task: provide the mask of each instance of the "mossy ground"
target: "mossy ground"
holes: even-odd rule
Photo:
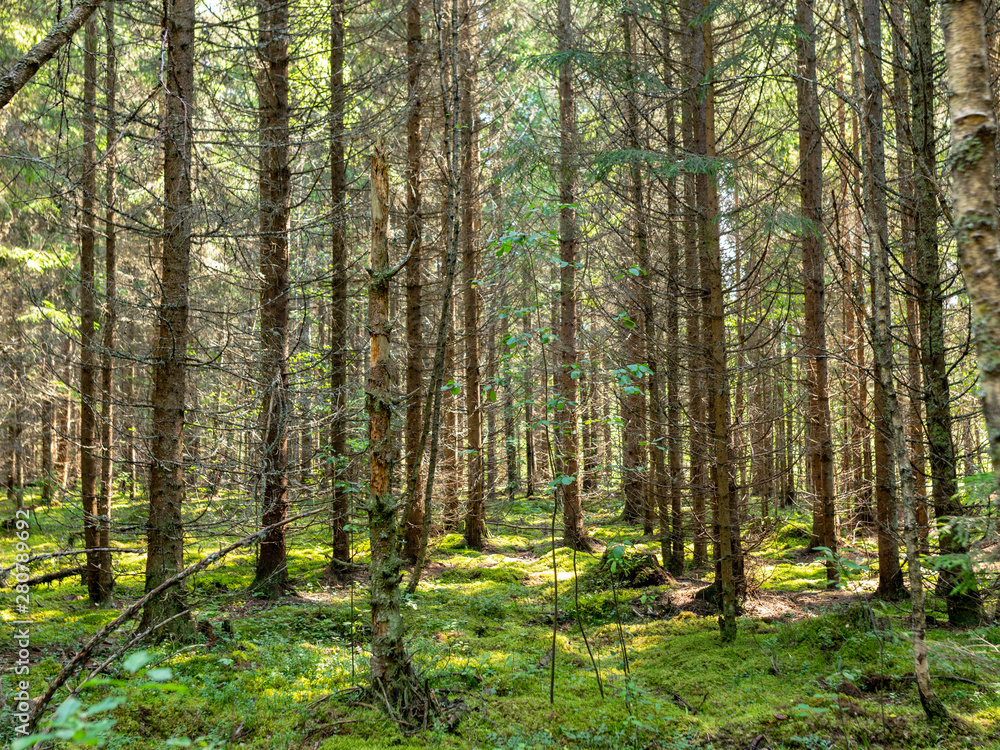
[[[839,592],[826,592],[822,564],[801,552],[803,523],[791,518],[757,551],[750,567],[760,594],[748,604],[736,645],[721,645],[715,616],[691,595],[712,579],[710,570],[665,586],[615,591],[574,585],[601,557],[551,547],[542,510],[527,510],[513,527],[494,526],[484,553],[464,549],[457,534],[439,539],[417,594],[405,603],[410,652],[420,676],[469,707],[456,732],[440,730],[406,736],[376,709],[350,703],[348,689],[366,682],[367,599],[364,583],[324,586],[324,530],[319,525],[294,536],[289,573],[299,595],[273,604],[247,596],[254,565],[252,550],[236,553],[190,582],[190,602],[200,621],[212,623],[211,634],[186,647],[156,646],[152,651],[188,690],[184,695],[150,690],[133,678],[108,747],[146,749],[166,746],[168,738],[205,736],[229,748],[350,748],[697,748],[1000,748],[1000,626],[969,631],[930,630],[932,672],[979,683],[937,680],[934,685],[957,720],[945,727],[925,723],[912,682],[905,605],[868,602],[866,573]],[[33,589],[31,695],[39,695],[67,656],[117,611],[89,609],[78,577]],[[39,510],[40,531],[32,522],[31,551],[36,555],[65,547],[74,509],[55,506]],[[605,545],[625,543],[655,554],[659,545],[608,518],[597,518],[590,532]],[[141,595],[143,555],[116,556],[119,602]],[[12,687],[13,590],[6,588],[0,628],[4,696]],[[555,565],[558,582],[554,702],[549,702]],[[186,547],[188,562],[218,548],[217,540]],[[4,701],[0,740],[12,738],[10,706]],[[864,543],[844,546],[853,560],[868,561]],[[65,559],[35,565],[35,575],[69,565]],[[600,671],[605,694],[602,699],[581,623]],[[13,563],[13,544],[6,544],[0,565]],[[115,633],[105,651],[129,637],[125,630]],[[123,507],[119,517],[138,516],[138,508]],[[141,547],[139,538],[121,541],[124,546]],[[357,544],[358,562],[364,562],[364,544]],[[837,694],[846,682],[858,689]]]

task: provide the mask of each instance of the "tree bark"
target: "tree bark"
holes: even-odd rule
[[[96,169],[95,165],[96,121],[96,90],[98,33],[96,19],[92,18],[86,23],[84,47],[84,97],[81,219],[80,234],[80,339],[81,343],[80,370],[80,454],[81,499],[84,518],[84,542],[88,549],[100,547],[97,500],[97,486],[99,465],[96,363],[95,230]],[[102,602],[99,576],[100,570],[98,552],[88,552],[85,578],[91,603],[96,605]]]
[[[116,141],[118,137],[116,118],[117,48],[115,37],[115,2],[109,2],[104,8],[106,39],[106,73],[105,77],[106,123],[105,185],[106,195],[105,240],[105,303],[102,323],[101,368],[101,401],[102,405],[100,493],[97,504],[99,528],[98,546],[105,551],[97,552],[98,566],[98,591],[101,605],[110,603],[114,585],[110,544],[113,479],[114,424],[115,418],[113,391],[113,355],[117,321],[117,234],[115,225],[117,156]]]
[[[560,274],[559,280],[560,320],[558,343],[558,369],[556,379],[556,393],[563,416],[557,420],[557,453],[556,472],[562,483],[563,519],[563,535],[565,544],[575,549],[590,549],[584,526],[580,489],[577,386],[578,370],[576,332],[577,321],[575,276],[578,241],[575,205],[577,165],[577,119],[573,85],[574,75],[572,56],[574,42],[571,0],[557,0],[557,50],[562,58],[558,73],[559,113],[559,166],[558,175],[560,210],[559,230]]]
[[[396,511],[390,480],[394,440],[391,427],[392,401],[389,342],[389,286],[394,270],[390,268],[388,240],[389,196],[389,165],[384,140],[380,140],[371,156],[371,241],[367,328],[370,336],[370,356],[365,398],[367,410],[370,470],[368,498],[369,534],[371,548],[370,587],[372,626],[370,677],[376,695],[383,689],[391,705],[397,708],[406,698],[406,687],[413,673],[405,648],[399,584],[401,580]]]
[[[288,227],[290,211],[291,175],[288,156],[289,132],[288,74],[289,64],[289,28],[288,5],[284,0],[259,0],[257,7],[259,70],[257,84],[260,134],[259,173],[259,212],[261,291],[261,334],[262,402],[261,406],[263,490],[261,523],[263,527],[279,524],[288,516],[288,428],[291,406],[288,390],[288,336],[290,293],[289,280]],[[260,543],[253,589],[272,599],[283,595],[288,586],[285,525],[270,530]]]
[[[1000,485],[1000,239],[998,235],[994,175],[997,122],[989,83],[982,0],[955,0],[945,5],[943,19],[951,110],[953,167],[952,172],[955,207],[954,214],[961,268],[973,309],[974,326],[989,450],[995,476]]]
[[[328,463],[331,489],[332,533],[332,552],[331,573],[340,574],[348,569],[342,564],[350,560],[350,538],[346,528],[350,519],[350,494],[346,478],[347,450],[347,356],[349,332],[348,281],[346,238],[347,229],[345,135],[345,110],[347,95],[344,79],[346,18],[345,0],[331,0],[331,80],[330,145],[332,218],[330,248],[331,281],[330,352],[330,386],[332,414]]]
[[[944,332],[944,290],[941,283],[937,228],[939,210],[935,182],[936,148],[931,7],[927,0],[911,0],[912,33],[914,55],[913,74],[913,134],[917,169],[914,176],[916,200],[916,280],[920,327],[921,360],[932,488],[932,502],[937,523],[941,528],[939,542],[942,555],[967,555],[968,549],[948,523],[965,515],[958,493],[957,466],[952,427],[951,402]],[[961,570],[943,569],[938,573],[945,594],[950,624],[965,627],[977,625],[982,614],[981,601],[974,577],[967,581]],[[960,170],[955,170],[954,177],[959,180]]]
[[[165,77],[166,117],[164,128],[164,194],[161,293],[158,315],[159,324],[153,352],[152,436],[147,536],[148,542],[145,590],[150,592],[183,569],[184,526],[181,512],[184,493],[184,420],[187,359],[191,236],[194,214],[191,187],[191,145],[193,138],[195,14],[195,0],[172,0],[166,16],[167,68]],[[139,631],[175,617],[158,631],[158,636],[188,637],[194,633],[194,621],[190,615],[177,616],[187,611],[185,587],[176,586],[146,602]]]
[[[406,52],[408,105],[407,112],[406,217],[406,246],[409,257],[406,267],[406,337],[407,341],[405,441],[406,471],[415,488],[420,484],[418,479],[421,467],[417,462],[422,431],[423,369],[424,346],[422,329],[423,317],[422,288],[422,226],[423,222],[421,185],[422,171],[422,140],[421,127],[422,109],[421,78],[423,51],[420,0],[406,0],[407,48]],[[405,524],[404,557],[415,562],[419,552],[425,510],[421,493],[414,491],[407,509]]]
[[[461,127],[461,206],[460,239],[463,267],[465,376],[465,410],[467,422],[467,485],[468,493],[465,518],[464,539],[469,549],[482,550],[485,530],[484,501],[484,448],[482,438],[483,413],[481,404],[479,299],[478,258],[479,207],[478,188],[479,156],[477,84],[478,74],[478,55],[474,47],[476,43],[475,29],[478,25],[472,0],[461,0],[459,14],[461,20],[459,44],[461,87],[460,109],[457,114]]]
[[[715,174],[699,174],[699,221],[706,265],[710,305],[709,328],[707,340],[711,363],[711,374],[709,386],[709,405],[712,430],[713,479],[715,487],[716,522],[719,530],[719,570],[718,585],[721,593],[722,611],[719,621],[722,642],[730,642],[736,639],[736,577],[738,541],[737,512],[732,494],[732,467],[730,459],[729,390],[727,376],[727,363],[718,188]],[[711,163],[716,157],[714,84],[711,77],[714,66],[713,35],[713,21],[707,5],[703,2],[701,13],[704,17],[700,30],[696,30],[696,47],[700,35],[703,66],[709,77],[702,93],[697,128],[705,159]]]
[[[833,555],[826,567],[828,582],[837,583],[837,537],[833,472],[833,448],[830,421],[825,304],[825,252],[823,238],[822,195],[822,153],[819,103],[817,87],[815,30],[812,0],[797,0],[796,20],[799,75],[797,81],[800,175],[800,195],[803,226],[801,239],[804,298],[804,352],[809,403],[808,454],[812,489],[819,512],[820,528],[813,528],[813,534]]]
[[[66,44],[70,41],[77,30],[91,19],[92,14],[100,5],[103,0],[81,0],[64,18],[57,22],[47,35],[27,53],[12,65],[0,79],[0,111],[7,105],[16,93],[26,85],[39,69],[47,62]]]
[[[890,327],[889,258],[887,236],[884,220],[886,209],[884,150],[881,141],[881,94],[876,66],[881,58],[881,24],[879,0],[864,0],[865,80],[870,103],[876,90],[879,97],[869,109],[866,119],[869,143],[865,168],[869,217],[868,227],[873,281],[872,342],[881,386],[883,414],[892,461],[898,471],[900,493],[904,514],[904,534],[911,592],[913,647],[916,678],[921,701],[929,718],[943,718],[947,715],[943,706],[933,691],[927,666],[926,627],[923,586],[916,525],[916,505],[912,466],[907,448],[903,420],[893,380],[894,360]]]

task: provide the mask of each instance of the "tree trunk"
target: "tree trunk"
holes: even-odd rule
[[[484,466],[480,366],[480,341],[478,275],[479,198],[478,193],[479,153],[477,85],[478,71],[478,55],[475,49],[477,20],[471,13],[470,0],[462,0],[459,12],[461,21],[459,47],[461,65],[460,108],[457,114],[461,127],[461,202],[460,241],[463,263],[465,378],[465,410],[467,422],[467,481],[468,493],[465,518],[464,538],[469,549],[482,550],[485,530],[484,503]]]
[[[14,63],[0,79],[0,111],[8,104],[13,97],[34,75],[48,61],[66,44],[70,41],[77,30],[86,23],[91,22],[91,16],[103,0],[83,0],[76,5],[53,27],[49,33],[26,54]],[[96,44],[96,24],[93,36]]]
[[[933,692],[927,665],[926,629],[921,564],[917,542],[915,495],[912,468],[906,444],[903,421],[893,380],[894,360],[890,327],[889,259],[886,224],[884,151],[882,145],[881,92],[875,67],[881,59],[881,27],[879,0],[864,0],[865,68],[865,81],[871,106],[866,119],[869,144],[865,168],[869,217],[869,233],[873,284],[872,339],[882,394],[883,416],[894,463],[899,474],[899,484],[905,519],[904,529],[911,594],[913,625],[913,651],[915,659],[915,674],[922,703],[929,718],[943,718],[947,715],[943,706]]]
[[[797,79],[801,208],[804,225],[801,238],[804,298],[804,352],[809,403],[808,454],[814,505],[819,508],[820,528],[813,528],[813,535],[836,556],[837,546],[835,499],[833,480],[833,450],[830,421],[825,305],[825,256],[823,238],[822,195],[822,153],[819,103],[817,85],[815,31],[812,0],[797,0],[796,22],[799,75]],[[836,560],[829,559],[826,568],[828,581],[834,585],[838,579]]]
[[[577,386],[576,378],[578,369],[576,333],[577,320],[575,271],[578,241],[575,205],[577,165],[577,119],[573,85],[574,75],[572,57],[574,46],[571,0],[558,0],[557,17],[557,50],[562,59],[558,73],[559,113],[559,196],[560,208],[559,231],[560,273],[559,293],[560,303],[560,321],[558,341],[558,370],[556,378],[556,392],[562,417],[557,419],[557,451],[556,474],[562,483],[563,519],[563,536],[565,544],[575,549],[590,549],[584,526],[580,493]]]
[[[330,428],[329,467],[331,490],[332,530],[332,553],[331,572],[338,574],[345,572],[351,555],[349,534],[346,529],[350,519],[350,493],[346,476],[347,456],[347,356],[349,332],[348,277],[346,239],[347,228],[345,134],[345,109],[347,97],[344,79],[346,18],[345,0],[331,0],[331,80],[330,145],[332,218],[330,252],[331,277],[330,358],[330,386],[332,415]]]
[[[984,411],[987,428],[989,453],[996,479],[1000,485],[1000,259],[1000,238],[998,234],[994,178],[996,134],[996,115],[988,78],[982,0],[955,0],[945,5],[943,19],[950,99],[955,209],[954,213],[960,264],[972,306]]]
[[[81,352],[80,363],[80,455],[81,498],[84,517],[84,541],[88,550],[100,547],[97,500],[98,458],[96,359],[95,238],[95,211],[96,177],[95,171],[97,50],[98,44],[97,20],[92,17],[85,26],[84,63],[83,169],[80,238],[80,330]],[[85,578],[91,603],[96,605],[102,602],[99,575],[99,553],[88,552]]]
[[[401,580],[396,511],[390,480],[394,439],[391,427],[392,405],[389,341],[389,287],[393,271],[390,267],[388,240],[389,200],[389,166],[384,140],[379,140],[371,159],[371,243],[367,325],[370,335],[370,356],[365,398],[368,424],[370,470],[368,499],[369,535],[371,548],[370,583],[372,626],[370,677],[376,695],[383,690],[392,708],[399,708],[407,697],[406,687],[412,676],[412,669],[404,645],[404,634],[399,586]]]
[[[423,51],[420,0],[407,0],[406,9],[407,47],[406,51],[408,108],[407,115],[406,212],[406,249],[410,256],[406,266],[406,337],[407,341],[405,438],[406,472],[414,487],[418,486],[421,467],[418,463],[418,450],[422,432],[423,368],[424,347],[422,330],[423,314],[422,291],[422,226],[423,222],[421,189],[422,149],[421,119],[422,115],[421,76]],[[419,553],[425,511],[421,492],[414,491],[408,507],[405,522],[404,557],[415,562]]]
[[[709,389],[710,422],[712,426],[713,481],[715,486],[716,523],[719,529],[719,585],[723,610],[719,620],[722,642],[731,642],[737,637],[735,571],[737,564],[738,536],[736,510],[732,495],[732,470],[729,445],[730,431],[725,320],[717,179],[714,173],[698,175],[698,204],[701,241],[704,248],[710,304],[709,328],[707,340],[712,368]],[[716,157],[714,84],[709,77],[700,99],[699,114],[696,128],[705,159],[711,164]],[[703,63],[703,71],[712,72],[714,65],[712,17],[704,1],[701,12],[704,16],[700,29],[695,32],[696,49],[701,40],[701,55],[695,59]]]
[[[876,509],[878,528],[879,577],[878,594],[885,598],[897,598],[903,590],[903,580],[899,565],[896,521],[897,509],[893,483],[896,469],[893,445],[893,405],[889,402],[896,397],[892,383],[892,358],[888,301],[886,296],[884,312],[878,308],[882,304],[879,277],[888,282],[888,221],[887,217],[882,90],[878,66],[881,60],[881,20],[877,0],[864,0],[861,32],[865,41],[863,57],[864,93],[867,105],[862,119],[866,229],[869,241],[872,273],[872,314],[869,322],[874,353],[875,391],[874,396],[875,424]]]
[[[116,229],[115,224],[117,153],[115,145],[118,136],[116,120],[117,51],[115,37],[115,2],[109,2],[104,9],[106,33],[106,74],[105,78],[107,150],[105,156],[106,219],[105,224],[105,306],[102,324],[101,369],[102,418],[101,427],[101,470],[100,493],[97,505],[99,520],[98,546],[106,551],[97,552],[98,564],[98,591],[101,605],[110,603],[114,585],[110,541],[113,480],[114,421],[116,417],[113,405],[113,376],[112,353],[114,348],[117,319],[117,276]]]
[[[636,82],[633,67],[632,17],[626,12],[621,16],[625,45],[626,88],[625,123],[628,147],[632,152],[629,169],[629,189],[631,240],[634,266],[624,275],[627,291],[629,323],[625,331],[626,379],[624,406],[624,432],[623,491],[625,502],[623,518],[626,523],[637,524],[646,522],[647,416],[644,375],[637,367],[647,368],[647,293],[649,257],[647,220],[644,205],[643,177],[639,161],[639,116],[635,90]],[[644,529],[644,533],[652,533],[652,528]]]
[[[951,400],[944,334],[944,292],[940,277],[937,229],[939,211],[935,186],[936,144],[933,92],[934,82],[930,3],[926,0],[911,0],[914,50],[913,113],[913,132],[917,169],[915,173],[917,230],[915,247],[922,369],[934,513],[941,530],[939,541],[942,555],[966,555],[968,551],[959,534],[947,527],[949,521],[958,519],[965,515],[959,498],[950,404]],[[965,627],[977,625],[982,614],[980,597],[974,578],[967,581],[961,570],[943,569],[939,574],[945,593],[950,624]],[[962,170],[956,169],[952,176],[957,180],[963,177]],[[959,251],[963,251],[960,232]]]
[[[195,0],[173,0],[166,17],[167,69],[165,77],[166,117],[164,128],[164,195],[161,294],[158,316],[159,324],[153,352],[152,435],[145,591],[149,592],[183,569],[184,526],[181,512],[184,493],[184,418],[188,328],[191,236],[194,214],[190,179],[194,85]],[[194,632],[194,619],[187,614],[185,586],[178,584],[146,602],[139,631],[175,617],[158,631],[157,636],[189,637]]]
[[[288,390],[288,334],[290,297],[288,239],[291,187],[291,174],[288,159],[289,129],[288,79],[289,57],[289,28],[288,5],[281,0],[259,0],[257,7],[259,71],[257,84],[260,133],[259,211],[261,292],[262,402],[261,406],[263,483],[262,526],[271,526],[286,520],[288,509],[288,428],[291,406]],[[286,550],[286,526],[268,532],[261,541],[254,580],[252,588],[272,599],[282,596],[288,586]]]

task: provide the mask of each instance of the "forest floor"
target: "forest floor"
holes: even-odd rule
[[[712,580],[711,568],[642,588],[621,587],[595,573],[602,555],[577,554],[551,543],[543,510],[521,502],[493,527],[485,552],[467,550],[456,533],[439,539],[417,593],[404,604],[410,652],[416,672],[448,702],[450,715],[435,729],[409,735],[349,689],[366,682],[368,618],[365,580],[325,585],[326,531],[317,525],[294,536],[289,567],[296,595],[274,603],[248,596],[254,562],[252,550],[238,551],[191,581],[189,601],[203,627],[197,643],[149,646],[157,668],[169,667],[176,692],[152,689],[145,669],[130,678],[116,663],[109,673],[126,681],[83,691],[85,706],[117,692],[126,698],[113,712],[107,747],[146,749],[191,741],[197,747],[333,750],[380,748],[656,748],[664,750],[711,748],[832,750],[839,748],[1000,748],[1000,625],[960,631],[948,627],[941,601],[929,596],[931,666],[935,687],[954,717],[948,725],[929,725],[923,718],[912,678],[907,602],[887,603],[872,599],[874,539],[844,539],[842,554],[863,567],[840,591],[826,591],[822,563],[806,550],[806,518],[784,517],[772,530],[746,529],[746,538],[761,540],[747,559],[750,590],[735,645],[720,644],[715,608],[694,594]],[[78,576],[31,589],[31,696],[37,696],[84,641],[142,593],[142,554],[117,555],[116,609],[93,610]],[[12,739],[15,592],[9,587],[0,590],[0,659],[3,665],[0,740]],[[32,517],[31,550],[34,555],[69,548],[68,534],[78,520],[71,505],[52,505]],[[589,530],[602,548],[625,547],[624,570],[659,545],[608,517],[596,516]],[[185,563],[193,562],[225,543],[214,537],[211,542],[188,542]],[[111,635],[92,662],[127,642],[136,623]],[[203,525],[227,518],[225,503],[214,501],[199,511]],[[60,558],[33,566],[32,576],[68,567],[76,558]],[[554,565],[558,580],[554,683],[552,679]],[[8,531],[0,566],[14,564],[14,540]],[[119,520],[141,519],[142,507],[122,503]],[[142,547],[140,522],[131,538],[116,541],[126,548]],[[366,544],[358,535],[355,561],[364,562]]]

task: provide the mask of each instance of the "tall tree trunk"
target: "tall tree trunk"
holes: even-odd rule
[[[152,433],[145,591],[151,591],[183,568],[184,525],[181,512],[184,493],[184,418],[188,328],[191,236],[194,214],[191,187],[191,145],[193,140],[195,11],[195,0],[172,0],[166,17],[167,67],[164,86],[167,99],[164,132],[164,196],[161,289],[158,330],[153,352]],[[194,620],[187,612],[185,587],[178,585],[149,600],[144,607],[140,631],[174,617],[157,632],[159,636],[189,637],[194,632]]]
[[[834,484],[833,479],[833,450],[830,421],[825,304],[825,256],[823,238],[822,195],[822,155],[819,102],[817,88],[815,31],[812,0],[797,0],[796,22],[799,75],[797,82],[799,131],[800,197],[804,226],[801,237],[804,298],[804,354],[807,371],[806,380],[809,397],[808,455],[814,503],[819,509],[820,528],[813,528],[813,535],[836,556],[837,544]],[[827,578],[832,584],[838,580],[836,560],[832,558],[827,561]]]
[[[406,686],[413,674],[405,648],[399,584],[401,580],[396,511],[390,480],[394,438],[391,427],[392,405],[389,341],[389,286],[394,270],[390,268],[388,234],[389,204],[389,166],[384,140],[379,140],[371,158],[371,243],[367,325],[370,335],[370,356],[366,392],[370,469],[368,500],[369,534],[371,548],[370,585],[372,624],[370,675],[375,694],[383,689],[392,708],[399,708],[407,698]]]
[[[95,219],[96,176],[95,159],[96,124],[96,90],[98,33],[96,20],[92,17],[85,26],[84,65],[83,169],[80,239],[80,337],[81,344],[80,371],[80,454],[81,499],[84,517],[84,539],[87,550],[100,547],[97,501],[98,456],[96,364]],[[85,577],[91,604],[102,603],[99,576],[99,553],[88,551]]]
[[[666,327],[667,349],[666,374],[667,402],[667,433],[668,475],[666,480],[670,513],[670,532],[669,545],[664,538],[666,534],[664,513],[661,511],[661,551],[664,563],[672,575],[679,576],[684,573],[684,541],[682,507],[682,439],[680,387],[680,313],[681,295],[679,246],[675,219],[678,213],[677,180],[673,177],[668,184],[667,208],[669,219],[667,230],[667,314]],[[672,87],[672,68],[670,28],[665,4],[663,11],[664,87]],[[666,106],[668,153],[677,154],[676,119],[672,98]]]
[[[928,0],[911,0],[912,34],[914,55],[913,74],[913,134],[917,169],[914,176],[917,226],[915,250],[922,368],[930,467],[932,478],[932,502],[937,523],[943,527],[939,536],[940,550],[943,555],[965,555],[968,551],[959,534],[947,526],[948,522],[965,516],[959,497],[956,470],[957,463],[954,446],[944,328],[944,292],[941,281],[937,231],[938,207],[935,185],[936,167],[936,136],[934,124],[934,87],[931,6]],[[966,581],[960,570],[943,569],[939,573],[945,593],[950,624],[965,627],[977,625],[981,616],[981,599],[974,580]],[[956,170],[953,176],[958,179],[960,170]]]
[[[706,471],[708,463],[705,441],[704,354],[701,313],[703,260],[698,241],[697,176],[692,170],[684,173],[684,203],[686,207],[684,226],[684,280],[687,291],[687,312],[685,324],[688,359],[688,422],[690,473],[690,489],[692,508],[691,519],[693,530],[693,565],[697,568],[707,564],[709,536],[706,511]],[[682,118],[682,134],[684,149],[691,154],[697,148],[695,134],[695,113],[698,103],[697,75],[691,71],[684,83],[687,91],[683,101]],[[692,71],[704,63],[698,59],[700,43],[696,45],[697,30],[694,21],[696,13],[692,0],[686,0],[683,7],[683,26],[686,30],[684,41],[686,55],[694,64]]]
[[[883,372],[886,366],[892,367],[890,328],[891,321],[887,297],[884,312],[878,308],[881,304],[879,274],[888,284],[888,231],[881,76],[878,68],[881,60],[881,18],[877,0],[864,0],[860,31],[865,41],[862,57],[865,107],[862,119],[866,229],[869,241],[872,273],[872,312],[870,320],[872,344],[874,352],[875,390],[874,394],[875,424],[876,513],[878,525],[879,595],[886,598],[897,598],[903,590],[903,580],[899,565],[896,522],[897,508],[893,483],[897,468],[892,444],[894,387],[892,383],[893,372]]]
[[[41,412],[41,484],[40,503],[49,504],[53,498],[54,473],[53,466],[53,423],[55,416],[55,401],[52,395],[47,390],[43,401]],[[52,385],[46,385],[47,389]]]
[[[929,718],[943,718],[947,715],[941,701],[934,695],[927,664],[926,629],[922,574],[917,540],[915,495],[912,468],[907,448],[902,415],[893,381],[894,359],[890,325],[889,259],[886,222],[884,149],[882,143],[881,92],[876,66],[881,59],[881,28],[879,0],[863,0],[865,47],[865,83],[870,105],[866,117],[868,148],[865,168],[869,218],[869,233],[873,283],[872,340],[882,394],[883,416],[895,466],[898,471],[900,492],[904,514],[904,530],[911,594],[913,645],[915,674],[921,701]]]
[[[260,133],[259,211],[261,290],[262,402],[261,406],[263,482],[262,526],[271,526],[285,520],[288,512],[288,428],[291,406],[288,390],[288,333],[290,300],[288,239],[291,187],[291,173],[288,159],[289,129],[288,79],[289,59],[289,28],[288,5],[284,0],[258,0],[258,50],[260,70],[257,83]],[[288,586],[285,525],[267,532],[260,544],[253,588],[271,599],[282,596]]]
[[[524,423],[525,445],[525,495],[526,499],[534,498],[535,468],[535,460],[533,418],[533,386],[530,349],[531,315],[530,310],[526,310],[522,318],[523,332],[525,337],[523,382],[524,386]]]
[[[97,505],[100,526],[98,544],[106,551],[98,552],[98,590],[101,604],[110,603],[114,585],[110,547],[111,516],[113,484],[113,463],[115,411],[113,407],[113,374],[112,353],[114,348],[117,320],[117,239],[115,222],[117,154],[116,143],[118,136],[116,119],[117,47],[115,37],[115,2],[109,2],[104,9],[106,36],[106,74],[105,79],[106,119],[105,189],[106,193],[105,242],[105,308],[102,322],[101,371],[102,378],[101,467],[100,493]]]
[[[632,151],[629,170],[629,191],[632,256],[635,273],[629,272],[624,275],[627,291],[629,324],[625,331],[626,373],[624,416],[623,492],[625,500],[623,519],[626,523],[637,524],[645,521],[647,418],[643,373],[635,368],[647,367],[646,316],[646,292],[643,287],[649,283],[648,272],[649,258],[647,221],[644,208],[643,179],[640,163],[639,117],[635,91],[636,83],[633,67],[632,16],[623,12],[621,19],[625,44],[626,90],[625,120],[628,148]]]
[[[953,178],[959,259],[968,294],[972,303],[984,412],[986,420],[989,453],[998,485],[1000,481],[1000,259],[1000,238],[998,234],[994,179],[996,135],[995,105],[989,85],[982,2],[978,0],[954,0],[945,6],[943,15],[952,129]]]
[[[347,455],[347,355],[349,340],[348,277],[346,239],[347,229],[345,135],[345,110],[347,95],[344,79],[345,56],[346,12],[345,0],[331,0],[331,81],[330,144],[332,217],[330,255],[331,274],[330,357],[330,384],[332,419],[330,429],[329,464],[331,491],[332,529],[332,553],[331,572],[338,574],[345,572],[351,555],[349,534],[346,529],[350,519],[350,494],[346,475]]]
[[[723,643],[736,639],[736,578],[738,540],[737,509],[733,501],[730,450],[729,390],[727,376],[727,363],[718,188],[714,173],[698,175],[698,204],[700,231],[706,265],[706,279],[710,297],[708,343],[711,365],[709,392],[710,422],[712,426],[712,449],[716,520],[719,531],[719,569],[718,584],[721,595],[722,613],[719,622]],[[695,31],[695,45],[702,54],[696,58],[708,76],[700,101],[698,119],[696,125],[697,139],[707,162],[713,162],[716,156],[714,84],[711,77],[714,66],[712,15],[703,1],[701,29]]]
[[[463,263],[465,378],[465,410],[467,422],[467,481],[468,493],[465,518],[464,538],[469,549],[482,550],[485,527],[484,504],[484,468],[480,366],[480,342],[478,272],[479,199],[478,195],[479,153],[477,85],[478,71],[478,54],[475,48],[478,11],[473,4],[476,0],[461,0],[459,13],[460,25],[461,99],[458,119],[461,124],[461,206],[460,241]]]
[[[576,295],[575,276],[578,239],[575,207],[577,163],[577,119],[573,85],[574,76],[572,54],[574,47],[571,0],[558,0],[557,17],[557,50],[562,59],[558,74],[560,140],[559,145],[559,191],[560,211],[559,230],[560,270],[560,321],[558,341],[558,370],[556,378],[556,392],[563,415],[558,419],[556,471],[562,482],[563,518],[563,535],[566,545],[576,549],[590,549],[584,526],[580,489],[577,388]]]
[[[419,478],[421,467],[417,462],[419,445],[422,433],[423,367],[424,348],[422,328],[423,318],[422,287],[422,228],[423,220],[421,187],[422,171],[422,142],[421,123],[422,113],[421,76],[423,52],[420,0],[407,0],[406,11],[407,39],[407,90],[408,98],[407,121],[406,203],[406,247],[409,257],[406,267],[406,335],[407,342],[405,439],[407,481]],[[415,562],[419,553],[425,510],[421,493],[415,491],[410,501],[405,522],[404,557]]]

